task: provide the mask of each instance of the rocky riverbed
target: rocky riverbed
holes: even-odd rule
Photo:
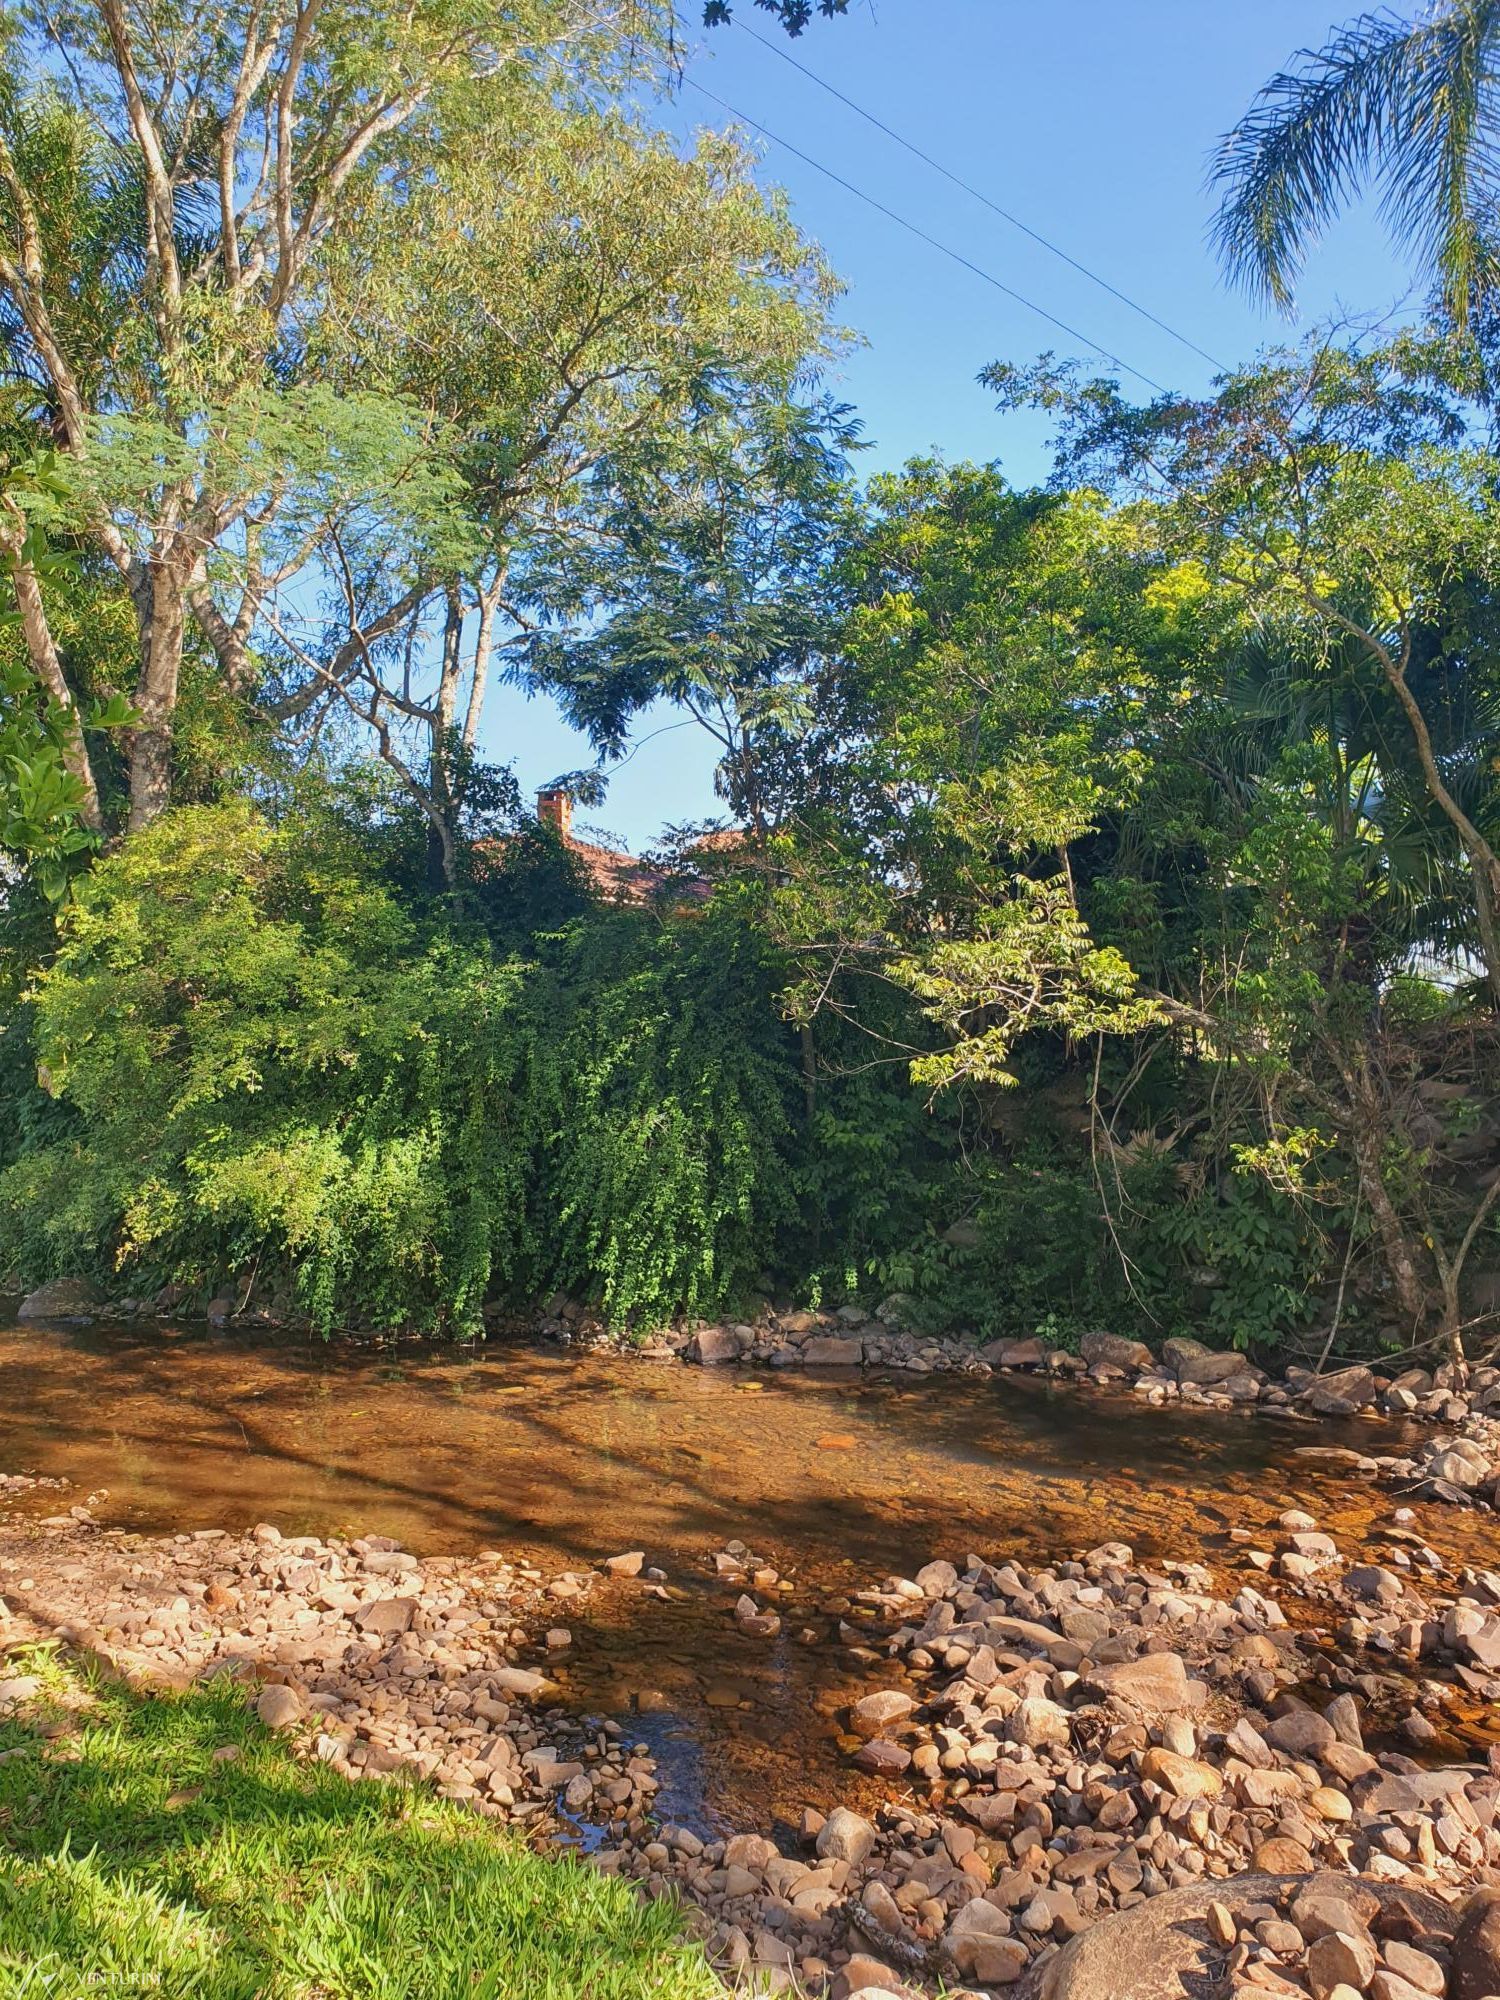
[[[620,1550],[554,1573],[496,1551],[420,1557],[377,1535],[346,1539],[284,1534],[276,1525],[148,1538],[97,1525],[102,1497],[55,1512],[56,1492],[19,1488],[0,1532],[0,1642],[9,1650],[51,1637],[133,1675],[174,1686],[209,1672],[240,1676],[265,1721],[355,1780],[412,1779],[591,1854],[594,1864],[683,1899],[732,1986],[823,1995],[1018,1992],[1051,2000],[1165,1991],[1409,2000],[1413,1992],[1475,2000],[1500,1990],[1500,1928],[1473,1893],[1500,1874],[1500,1759],[1444,1751],[1454,1696],[1500,1700],[1500,1575],[1445,1559],[1394,1511],[1359,1548],[1342,1548],[1308,1512],[1286,1508],[1268,1532],[1234,1530],[1224,1562],[1141,1560],[1120,1541],[1038,1566],[993,1547],[898,1574],[872,1572],[823,1609],[863,1688],[832,1720],[852,1802],[809,1805],[796,1821],[694,1830],[657,1811],[660,1782],[644,1689],[640,1718],[584,1715],[560,1698],[576,1622],[600,1594],[644,1621],[683,1582],[644,1550]],[[733,1541],[706,1558],[693,1586],[714,1593],[727,1635],[768,1651],[797,1641],[795,1594],[771,1562]],[[1114,1952],[1091,1962],[1083,1946],[1108,1923],[1151,1965],[1188,1950],[1199,1987],[1123,1986]],[[0,1680],[0,1703],[24,1709],[32,1689],[16,1674]]]

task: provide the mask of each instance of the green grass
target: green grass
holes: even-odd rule
[[[244,1689],[221,1683],[180,1696],[145,1697],[110,1684],[91,1684],[44,1655],[27,1663],[47,1684],[21,1717],[0,1723],[0,1749],[23,1753],[0,1762],[0,1995],[5,2000],[88,2000],[149,1994],[155,2000],[530,2000],[700,2000],[720,1990],[700,1950],[682,1940],[670,1905],[641,1903],[628,1887],[580,1865],[536,1855],[517,1839],[417,1786],[359,1783],[295,1758],[248,1713]],[[238,1746],[238,1761],[214,1761],[221,1745]]]

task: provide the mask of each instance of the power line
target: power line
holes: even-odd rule
[[[764,48],[780,58],[940,175],[1153,325],[1217,369],[1227,368],[1226,364],[1021,219],[795,57],[791,52],[758,33],[744,20],[734,23]]]
[[[1172,394],[1168,387],[1006,284],[991,273],[773,131],[712,92],[689,76],[681,81],[728,114],[788,152],[932,248],[943,254],[1022,307],[1162,394]]]

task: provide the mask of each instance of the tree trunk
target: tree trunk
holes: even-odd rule
[[[24,553],[24,523],[0,541],[6,555],[31,667],[52,706],[62,713],[63,765],[82,789],[81,819],[90,832],[100,833],[103,823],[100,802],[78,708],[54,643],[36,570]]]
[[[1399,1305],[1415,1333],[1426,1321],[1430,1303],[1428,1291],[1420,1276],[1406,1231],[1386,1188],[1382,1172],[1383,1132],[1368,1120],[1364,1104],[1352,1103],[1353,1147],[1360,1185],[1378,1234]]]
[[[130,801],[127,830],[135,833],[151,823],[170,804],[174,718],[178,698],[185,629],[186,582],[180,551],[152,562],[150,616],[143,639],[141,676],[134,704],[140,720],[131,735],[129,757]]]
[[[450,585],[446,592],[446,609],[439,682],[429,762],[429,791],[431,802],[427,861],[429,885],[435,890],[456,891],[456,845],[453,826],[455,799],[450,761],[459,689],[464,608],[460,588]]]

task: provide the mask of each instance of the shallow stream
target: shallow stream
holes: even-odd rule
[[[1307,1506],[1347,1552],[1378,1544],[1397,1499],[1328,1455],[1329,1447],[1392,1448],[1390,1425],[1320,1426],[1199,1409],[1164,1411],[1020,1377],[921,1379],[707,1369],[508,1345],[468,1349],[259,1340],[156,1324],[128,1328],[0,1326],[0,1470],[66,1477],[82,1493],[108,1488],[99,1519],[156,1533],[273,1522],[287,1533],[386,1533],[422,1554],[494,1548],[530,1555],[550,1576],[637,1548],[670,1579],[667,1602],[614,1582],[557,1617],[575,1636],[560,1673],[579,1708],[626,1717],[662,1758],[667,1816],[748,1824],[837,1796],[852,1804],[861,1784],[840,1755],[834,1711],[891,1670],[863,1667],[837,1639],[849,1592],[942,1555],[1054,1560],[1112,1538],[1150,1556],[1197,1560],[1238,1578],[1228,1530],[1267,1528],[1288,1505]],[[740,1634],[711,1560],[732,1539],[779,1572],[788,1588],[759,1593],[783,1613],[783,1635],[773,1643]],[[1413,1523],[1447,1558],[1491,1565],[1500,1555],[1493,1517],[1427,1505]]]

